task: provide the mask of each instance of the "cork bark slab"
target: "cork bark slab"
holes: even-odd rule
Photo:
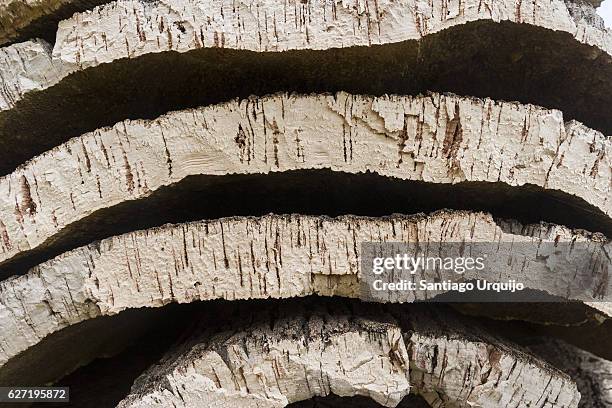
[[[576,384],[581,395],[579,408],[604,408],[612,406],[612,362],[598,357],[590,353],[557,340],[543,339],[541,343],[529,346],[530,350],[534,353],[568,374]]]
[[[0,0],[0,46],[27,40],[33,38],[44,38],[53,42],[59,21],[70,17],[77,12],[82,12],[108,2],[107,0]]]
[[[555,407],[567,405],[576,406],[580,397],[576,397],[574,380],[570,374],[566,379],[559,375],[559,370],[551,376],[540,374],[549,371],[551,367],[546,360],[524,352],[520,347],[484,328],[481,321],[471,320],[442,308],[436,308],[429,305],[415,305],[413,313],[397,312],[402,328],[410,327],[410,331],[405,337],[410,352],[411,386],[428,401],[432,407],[526,407],[530,406]]]
[[[59,253],[107,236],[185,219],[178,218],[191,205],[192,219],[275,212],[326,212],[374,215],[381,209],[359,209],[378,194],[386,198],[371,206],[385,207],[388,212],[428,211],[445,207],[486,210],[503,217],[552,222],[612,234],[612,142],[601,134],[572,121],[564,122],[561,112],[532,106],[433,94],[426,97],[366,97],[341,93],[333,95],[290,96],[281,94],[172,113],[151,121],[125,121],[76,138],[30,161],[0,181],[0,275],[16,274]],[[346,184],[346,193],[324,208],[311,202],[309,194],[324,203]],[[324,170],[333,173],[322,180],[317,176],[299,172]],[[229,187],[230,180],[246,180]],[[273,174],[290,179],[274,179]]]
[[[563,110],[568,117],[609,134],[612,124],[607,107],[611,105],[612,35],[596,18],[589,18],[590,11],[559,0],[531,2],[501,1],[390,1],[308,2],[271,0],[248,3],[224,1],[165,1],[161,2],[123,1],[108,4],[60,22],[54,49],[43,41],[24,42],[0,49],[0,137],[2,151],[12,151],[0,156],[1,171],[6,174],[22,162],[76,135],[129,118],[152,118],[169,110],[214,103],[232,98],[283,91],[316,92],[341,90],[370,94],[401,93],[408,94],[432,90],[533,103]],[[476,60],[482,69],[472,69]]]
[[[480,334],[480,338],[455,330],[457,323],[449,325],[432,320],[433,315],[444,322],[448,314],[438,314],[422,309],[404,311],[400,325],[393,316],[382,312],[363,315],[361,310],[331,310],[328,306],[326,310],[276,311],[245,317],[256,322],[250,325],[236,324],[230,330],[214,333],[210,330],[194,335],[183,344],[170,351],[162,361],[136,380],[130,395],[119,404],[120,408],[169,406],[186,407],[208,406],[217,407],[283,407],[292,402],[332,393],[342,396],[364,395],[387,407],[395,407],[409,390],[422,395],[434,406],[471,407],[541,406],[546,407],[576,407],[580,396],[570,378],[515,346],[498,340],[475,327],[470,328]]]
[[[290,403],[331,394],[342,396],[366,396],[387,407],[395,407],[410,390],[408,353],[399,327],[390,323],[363,319],[358,316],[339,318],[320,316],[305,317],[297,313],[293,316],[270,317],[270,322],[234,331],[211,334],[207,342],[197,344],[185,353],[168,357],[170,367],[156,367],[150,375],[152,384],[141,384],[145,379],[136,379],[136,387],[143,386],[145,395],[131,402],[120,403],[119,407],[205,406],[216,407],[284,407]],[[169,390],[148,390],[158,385],[155,379],[168,380]]]
[[[86,11],[100,5],[111,2],[108,0],[1,0],[0,5],[0,45],[20,39],[31,37],[53,38],[58,22],[69,17],[74,13]],[[586,0],[594,7],[599,7],[601,0]],[[583,7],[580,0],[576,0],[577,7]]]
[[[512,222],[496,222],[487,214],[464,212],[439,212],[428,216],[376,218],[354,217],[333,218],[301,216],[268,216],[260,218],[234,218],[185,224],[135,232],[101,241],[65,254],[38,266],[24,275],[3,281],[0,285],[0,366],[10,363],[18,366],[20,353],[32,347],[51,334],[88,319],[116,314],[125,310],[217,299],[234,300],[302,297],[313,295],[359,298],[362,294],[360,268],[362,242],[478,242],[513,242],[513,253],[497,253],[490,270],[500,271],[499,280],[516,279],[527,287],[567,298],[609,300],[591,304],[604,312],[609,305],[610,290],[605,270],[570,264],[568,274],[561,269],[550,271],[546,258],[537,251],[545,242],[570,243],[588,246],[593,254],[588,258],[595,260],[601,250],[609,251],[610,243],[601,236],[546,224],[525,226]],[[400,300],[391,292],[386,302],[408,302],[433,296],[435,292],[409,292]],[[488,279],[472,271],[463,275],[463,280]],[[6,373],[0,368],[0,382]]]
[[[612,350],[609,346],[609,337],[612,332],[612,303],[608,302],[591,303],[586,308],[584,304],[574,303],[562,303],[545,302],[509,303],[498,302],[494,303],[453,303],[452,307],[465,315],[490,322],[497,331],[518,342],[522,342],[526,339],[537,337],[559,339],[580,349],[585,350],[605,360],[612,360]],[[513,324],[519,322],[518,326]]]

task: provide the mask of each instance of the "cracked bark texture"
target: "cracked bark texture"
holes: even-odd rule
[[[229,102],[224,104],[172,113],[151,121],[126,121],[76,138],[34,159],[0,181],[0,264],[49,251],[51,255],[61,247],[72,248],[112,234],[112,215],[105,213],[105,222],[95,222],[91,217],[135,200],[146,200],[193,175],[217,176],[236,174],[261,174],[311,169],[322,169],[355,174],[369,172],[396,179],[442,184],[469,182],[501,183],[511,187],[535,186],[545,192],[567,194],[559,200],[589,216],[599,213],[599,219],[589,224],[606,232],[611,230],[609,218],[612,213],[612,144],[609,138],[574,121],[564,122],[562,112],[525,105],[434,94],[424,97],[387,96],[378,98],[340,93],[333,95],[290,96],[284,94]],[[118,225],[130,225],[127,218]]]
[[[325,396],[331,393],[341,396],[364,395],[387,407],[395,407],[410,390],[408,356],[399,327],[390,323],[353,316],[329,317],[325,315],[304,317],[307,311],[303,314],[276,318],[271,315],[243,331],[209,333],[210,337],[181,353],[166,357],[166,362],[152,369],[148,375],[136,380],[133,389],[140,389],[136,398],[129,398],[118,407],[208,406],[213,407],[284,407],[289,403],[306,400],[316,396]],[[251,319],[245,315],[245,322]]]
[[[2,87],[0,94],[0,111],[8,110],[20,100],[29,92],[44,90],[57,82],[58,78],[66,75],[66,71],[61,68],[61,64],[55,63],[51,56],[52,46],[43,40],[37,39],[16,44],[8,47],[0,48],[0,83]]]
[[[528,102],[565,109],[567,116],[608,133],[612,128],[607,113],[598,107],[610,104],[606,86],[612,51],[612,34],[587,18],[560,0],[541,0],[537,3],[514,0],[494,1],[437,1],[429,3],[415,0],[335,3],[266,1],[251,4],[225,1],[173,2],[122,1],[105,5],[60,23],[57,41],[52,51],[40,41],[16,44],[0,50],[0,59],[7,61],[0,66],[0,130],[4,145],[14,150],[0,171],[6,172],[45,149],[51,148],[70,137],[127,118],[154,117],[169,110],[225,100],[238,95],[239,91],[219,90],[207,79],[211,76],[228,83],[244,83],[247,94],[293,89],[298,83],[304,92],[346,90],[371,94],[396,93],[414,93],[429,89],[450,90],[473,95],[493,82],[513,83],[514,79],[499,80],[474,77],[467,88],[452,81],[460,72],[448,70],[451,61],[457,66],[471,66],[471,59],[481,52],[501,55],[486,72],[531,70],[547,72],[564,83],[562,90],[577,86],[571,97],[577,103],[567,104],[568,95],[551,95],[561,88],[538,78],[527,84],[512,84],[509,90],[486,92],[482,95],[515,100],[524,95]],[[460,44],[475,48],[465,53],[465,61],[449,56],[456,45],[442,33],[462,26],[476,38],[486,23],[503,30],[515,26],[517,31],[542,28],[541,38],[552,41],[547,48],[560,54],[533,64],[521,65],[542,44],[509,50],[485,43],[481,51],[476,43]],[[396,66],[393,70],[378,68],[368,73],[346,68],[347,64],[358,64],[361,59],[373,59],[372,68],[379,59]],[[172,89],[156,79],[155,72],[163,72],[170,65],[169,75],[177,75]],[[297,72],[314,59],[331,68],[323,72]],[[588,74],[574,72],[562,74],[567,58],[588,70]],[[201,59],[215,61],[216,66],[229,65],[220,72],[213,72]],[[257,71],[256,78],[243,78],[233,69]],[[41,121],[41,114],[48,123],[44,133],[31,123]],[[100,102],[83,99],[82,93],[100,94]],[[106,87],[109,81],[120,83],[130,92]],[[188,67],[207,73],[205,79],[190,74]],[[516,92],[517,87],[540,89],[532,94]],[[289,72],[279,72],[278,65],[296,66]],[[576,40],[554,37],[562,32],[571,34]],[[398,82],[413,82],[411,78],[419,78],[416,84],[397,87]],[[194,95],[181,96],[174,93],[190,94],[190,88],[207,97]],[[375,77],[364,83],[358,81],[369,73]],[[267,72],[268,85],[257,82]],[[438,34],[440,38],[425,44],[424,40]],[[129,65],[129,61],[141,59],[143,65]],[[130,86],[137,81],[141,87],[140,93]],[[537,33],[525,32],[527,38],[538,38]],[[400,44],[413,44],[402,52]],[[341,60],[341,66],[332,66],[335,60]],[[228,78],[218,77],[231,70]],[[307,54],[326,50],[327,54]],[[181,56],[190,51],[201,53]],[[372,47],[383,43],[389,47]],[[579,110],[587,104],[590,110]],[[584,59],[583,65],[574,59]]]
[[[29,26],[41,21],[49,25],[56,24],[58,19],[55,15],[65,16],[67,12],[65,9],[76,12],[77,10],[82,12],[99,4],[110,3],[110,1],[59,0],[2,0],[0,3],[0,45],[14,40],[23,36],[23,32],[27,32],[33,34],[32,36],[37,37],[36,28],[47,31],[51,29],[46,27],[38,27],[29,30]],[[602,0],[588,0],[584,3],[590,4],[594,7],[598,7]],[[576,3],[579,7],[583,2],[579,0],[565,2],[569,6]],[[523,7],[519,3],[518,8]]]
[[[438,1],[429,4],[408,0],[375,3],[352,1],[341,3],[285,3],[278,1],[262,1],[253,4],[214,0],[204,4],[192,0],[179,3],[167,0],[162,2],[120,1],[97,7],[93,10],[77,14],[59,24],[56,43],[51,53],[51,47],[32,47],[26,42],[7,47],[1,50],[10,54],[12,47],[30,50],[17,60],[2,67],[3,89],[0,107],[4,110],[9,109],[28,92],[51,86],[73,71],[87,68],[125,58],[135,58],[143,54],[170,51],[184,52],[203,47],[215,47],[255,51],[319,50],[337,47],[372,46],[419,39],[452,26],[480,20],[503,21],[528,24],[569,33],[578,41],[598,48],[608,54],[612,54],[612,35],[609,30],[580,16],[589,12],[578,13],[585,7],[569,6],[561,0],[545,0],[539,4],[506,0],[491,3],[473,0],[453,3]],[[51,72],[47,78],[40,78],[36,73],[43,70]],[[33,76],[22,70],[24,64],[33,68]],[[19,77],[12,70],[22,71]]]
[[[308,295],[361,297],[360,274],[361,242],[515,242],[516,248],[513,253],[498,253],[490,265],[491,270],[505,271],[497,277],[523,281],[526,287],[565,297],[609,300],[610,292],[605,269],[584,266],[584,259],[568,264],[566,271],[549,269],[546,256],[537,250],[544,242],[585,244],[592,250],[590,260],[597,259],[611,245],[604,237],[547,224],[524,226],[510,222],[496,223],[490,215],[458,211],[406,217],[400,216],[373,218],[347,216],[335,219],[309,216],[268,216],[260,218],[234,218],[185,224],[135,232],[107,239],[67,253],[34,268],[25,275],[8,279],[0,283],[0,353],[0,367],[27,349],[35,347],[42,339],[69,326],[100,316],[114,315],[124,310],[216,299],[235,300],[303,297]],[[401,299],[390,293],[387,302],[408,302],[432,296],[436,293],[409,292]],[[608,302],[595,302],[590,305],[610,314]],[[472,271],[462,275],[465,281],[483,277]],[[523,253],[517,248],[532,248]],[[0,382],[4,374],[0,368]]]
[[[58,28],[58,40],[52,56],[66,64],[81,69],[122,58],[133,58],[146,53],[170,50],[182,52],[201,47],[218,47],[262,52],[307,49],[326,49],[334,47],[369,46],[418,39],[451,26],[479,20],[506,21],[533,25],[569,33],[578,41],[598,48],[608,54],[612,53],[612,33],[600,27],[588,24],[582,19],[576,21],[563,0],[543,0],[539,4],[509,0],[483,2],[472,0],[457,2],[435,1],[427,3],[407,0],[370,2],[351,0],[340,4],[323,2],[289,3],[278,1],[261,1],[254,3],[234,3],[223,0],[214,0],[205,5],[192,1],[177,3],[170,1],[151,3],[140,1],[120,1],[103,6],[61,22]]]
[[[593,355],[585,351],[558,340],[550,339],[542,339],[542,343],[528,346],[531,351],[557,367],[568,374],[576,384],[581,395],[579,408],[606,408],[612,406],[612,362]]]
[[[17,42],[20,40],[28,38],[46,38],[53,39],[54,35],[52,33],[56,32],[58,22],[63,19],[70,17],[74,12],[81,12],[107,2],[106,0],[0,0],[0,45]]]
[[[230,406],[285,407],[287,403],[332,393],[343,396],[367,395],[385,407],[396,407],[408,391],[422,394],[436,406],[461,407],[541,406],[546,407],[576,407],[580,396],[575,385],[568,376],[523,351],[517,346],[501,341],[472,326],[481,338],[463,333],[457,323],[445,324],[433,319],[448,315],[445,310],[440,316],[422,307],[403,312],[401,325],[393,316],[393,312],[366,310],[358,306],[351,310],[319,305],[298,310],[285,308],[249,316],[247,312],[242,318],[256,321],[249,325],[239,322],[219,333],[219,329],[198,332],[184,343],[171,350],[161,362],[144,373],[135,383],[130,394],[118,407],[177,406],[181,407],[210,406],[221,407]]]
[[[518,407],[539,406],[544,407],[577,406],[580,395],[575,389],[575,385],[569,376],[563,376],[542,360],[533,356],[514,344],[487,331],[475,321],[452,313],[447,309],[418,305],[417,313],[400,313],[401,326],[412,328],[405,336],[410,357],[411,385],[434,407]]]

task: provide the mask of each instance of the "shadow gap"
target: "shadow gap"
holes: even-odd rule
[[[81,13],[94,8],[98,6],[110,3],[113,0],[74,0],[70,2],[63,4],[59,7],[49,14],[44,14],[34,19],[24,27],[17,30],[15,37],[5,43],[1,44],[2,48],[16,43],[23,42],[36,38],[43,39],[53,45],[56,40],[56,36],[59,22],[69,18],[76,13]],[[24,14],[24,11],[19,10],[15,6],[14,15]]]
[[[264,174],[209,176],[190,176],[177,183],[157,190],[146,198],[126,201],[114,206],[100,210],[70,225],[35,249],[24,251],[0,265],[0,280],[15,275],[25,274],[30,268],[65,252],[104,238],[141,229],[153,228],[166,224],[238,216],[262,216],[270,213],[336,216],[349,215],[377,217],[400,214],[428,213],[443,209],[490,212],[496,218],[517,220],[524,224],[546,222],[612,235],[612,220],[602,212],[575,196],[530,185],[513,187],[503,183],[465,182],[454,184],[442,184],[403,180],[370,173],[353,174],[326,170],[297,170]],[[523,232],[512,230],[516,235]]]
[[[476,21],[429,35],[421,40],[366,47],[340,48],[316,51],[257,52],[217,48],[199,49],[184,53],[166,52],[119,60],[71,74],[54,86],[42,91],[30,93],[12,109],[0,113],[0,175],[8,174],[25,161],[71,138],[125,119],[151,119],[169,111],[218,103],[232,99],[278,92],[317,93],[344,91],[356,94],[380,95],[387,94],[416,94],[432,91],[529,103],[563,110],[567,120],[576,119],[607,134],[612,134],[612,117],[608,112],[612,102],[612,57],[593,47],[578,43],[571,35],[524,24]]]
[[[310,296],[302,299],[268,300],[209,301],[186,304],[171,304],[155,309],[144,308],[127,310],[117,315],[97,318],[82,322],[50,335],[6,364],[0,372],[0,386],[18,385],[23,386],[49,384],[71,387],[69,404],[44,403],[33,406],[96,408],[113,407],[128,394],[135,379],[152,365],[160,361],[166,352],[172,348],[188,347],[195,335],[210,327],[228,331],[242,324],[246,326],[255,323],[245,318],[254,316],[254,312],[278,309],[288,313],[294,310],[326,310],[333,314],[343,310],[365,317],[388,313],[398,319],[401,327],[410,334],[410,323],[402,321],[404,316],[432,318],[433,325],[455,330],[470,341],[483,341],[480,334],[487,332],[491,339],[507,345],[507,339],[519,345],[528,346],[541,337],[560,339],[608,359],[611,355],[604,347],[612,332],[609,324],[601,326],[588,340],[575,341],[576,331],[593,330],[594,322],[565,326],[564,311],[574,315],[589,314],[587,306],[575,304],[557,304],[554,309],[542,309],[538,313],[549,322],[537,324],[514,320],[500,321],[475,313],[472,317],[453,312],[447,305],[422,303],[398,305],[370,304],[354,300],[335,297],[329,298]],[[537,305],[513,304],[500,304],[507,316],[519,316],[530,307],[532,311]],[[315,404],[330,401],[324,398],[292,404],[292,408],[329,407]],[[420,402],[420,398],[409,396],[401,403]],[[480,305],[471,303],[464,307],[489,308],[490,304]],[[424,320],[419,328],[424,334],[430,330]],[[373,408],[379,405],[355,405],[361,408]],[[356,402],[372,402],[361,398],[355,398]],[[432,334],[445,335],[434,330]]]

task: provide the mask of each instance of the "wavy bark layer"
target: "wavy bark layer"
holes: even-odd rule
[[[414,0],[351,2],[342,4],[269,1],[251,5],[226,1],[155,2],[121,1],[76,16],[61,23],[54,49],[39,41],[16,44],[1,50],[0,135],[0,170],[6,173],[33,156],[55,146],[69,138],[127,118],[151,118],[170,110],[278,91],[318,92],[343,90],[371,94],[422,92],[432,90],[534,103],[563,110],[569,119],[577,119],[605,133],[612,133],[612,123],[607,109],[612,103],[609,79],[612,74],[612,34],[573,11],[562,0],[532,2],[498,1],[492,3],[474,0],[451,3],[439,0],[430,4]],[[472,69],[476,60],[481,69]]]
[[[238,218],[193,223],[136,232],[112,238],[72,251],[34,268],[27,274],[0,282],[0,327],[0,367],[51,334],[88,319],[120,313],[124,310],[216,299],[231,300],[304,297],[312,294],[358,298],[364,295],[360,271],[361,242],[418,242],[424,245],[429,242],[513,242],[515,250],[497,254],[492,269],[500,272],[499,279],[515,279],[530,288],[561,297],[609,300],[611,292],[605,270],[570,263],[568,274],[557,268],[549,268],[547,258],[539,249],[546,242],[585,244],[593,251],[590,260],[597,259],[599,251],[611,245],[602,237],[551,225],[522,226],[516,223],[496,223],[490,216],[479,213],[457,212],[440,212],[429,216],[395,217],[377,219],[356,217],[329,218],[301,216],[269,216],[261,218]],[[390,291],[385,301],[411,301],[430,298],[439,292],[407,292],[400,298]],[[466,281],[482,278],[477,271],[468,271],[460,279]],[[600,302],[591,305],[605,311],[610,303]],[[421,277],[434,279],[438,271],[429,271]]]
[[[112,2],[108,0],[1,0],[0,5],[0,45],[20,39],[35,38],[45,38],[54,39],[58,22],[69,17],[74,13],[83,12],[96,6]],[[578,9],[586,9],[589,14],[593,14],[591,7],[584,7],[584,2],[597,8],[601,4],[601,0],[586,0],[586,2],[579,0],[572,0]],[[567,1],[568,7],[574,5]]]
[[[529,349],[569,375],[576,384],[581,396],[579,408],[606,408],[612,406],[612,362],[603,359],[558,340],[543,339],[540,344],[531,345]]]
[[[547,371],[552,367],[543,360],[525,352],[514,344],[484,328],[481,322],[463,317],[443,308],[435,308],[430,305],[418,305],[414,313],[400,312],[401,327],[411,327],[406,339],[410,353],[411,386],[428,401],[432,407],[526,407],[530,406],[555,407],[578,404],[578,399],[572,398],[573,381],[553,376],[541,375],[542,370]]]
[[[558,339],[606,360],[612,360],[612,350],[608,345],[610,341],[612,330],[612,303],[608,302],[591,303],[587,305],[576,303],[530,302],[520,303],[488,302],[490,303],[455,303],[451,306],[463,314],[471,316],[482,321],[488,321],[494,328],[493,330],[513,340],[522,344],[528,339],[536,337]]]
[[[391,314],[359,308],[346,309],[312,306],[298,310],[277,309],[250,316],[245,310],[243,315],[251,324],[237,323],[219,333],[217,329],[196,333],[183,344],[170,351],[162,361],[136,380],[131,393],[119,406],[123,408],[165,406],[195,407],[199,406],[284,407],[289,403],[332,393],[342,396],[364,395],[387,407],[396,407],[412,385],[412,391],[421,394],[435,406],[480,407],[521,406],[576,407],[580,396],[570,378],[515,346],[492,336],[470,324],[469,330],[479,335],[466,335],[459,322],[446,323],[452,314],[421,308],[403,310],[401,325]]]
[[[327,213],[323,205],[301,208],[309,193],[323,203],[347,182],[346,194],[328,206],[335,213],[380,215],[382,206],[393,212],[428,211],[445,207],[491,211],[496,215],[530,222],[543,220],[612,234],[612,142],[599,133],[574,122],[564,123],[562,113],[524,105],[437,95],[426,97],[362,97],[342,93],[332,96],[295,96],[279,95],[172,113],[152,121],[128,121],[78,137],[40,156],[0,181],[0,275],[15,274],[64,251],[112,235],[171,222],[240,214],[257,215],[272,212]],[[263,176],[260,184],[244,180],[228,190],[222,183],[250,175],[276,174],[290,176],[292,171],[329,170],[337,174],[328,184],[306,174],[275,183],[271,175]],[[370,196],[378,190],[388,203],[365,211],[367,197],[359,195],[359,187],[376,189],[366,193]],[[351,181],[337,180],[347,173],[358,175]],[[371,183],[366,172],[384,176]],[[190,204],[197,201],[199,208],[188,211]],[[400,180],[426,183],[403,185]],[[245,196],[251,197],[251,204],[243,202]],[[176,216],[193,212],[182,220]],[[519,212],[528,203],[528,211]]]

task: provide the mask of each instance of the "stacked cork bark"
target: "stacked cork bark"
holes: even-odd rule
[[[612,284],[612,33],[596,14],[597,0],[237,0],[0,0],[0,386],[70,385],[73,407],[540,407],[545,408],[612,407]],[[528,290],[566,301],[554,303],[438,304],[418,293],[373,301],[362,293],[364,243],[514,243],[510,252],[496,255],[494,269],[501,277],[521,280]],[[562,277],[541,248],[567,246]],[[587,248],[589,268],[579,267],[575,245]],[[487,278],[475,270],[462,277],[467,281]]]

